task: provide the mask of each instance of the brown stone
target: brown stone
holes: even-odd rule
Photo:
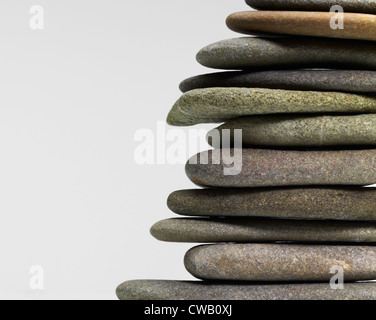
[[[335,29],[331,27],[331,21],[337,13],[323,12],[276,11],[248,11],[235,13],[229,16],[227,20],[227,24],[230,29],[236,32],[252,35],[262,33],[282,34],[287,35],[324,37],[361,40],[376,40],[376,15],[356,13],[343,13],[344,25],[344,29],[339,28]],[[337,24],[337,19],[333,21]]]

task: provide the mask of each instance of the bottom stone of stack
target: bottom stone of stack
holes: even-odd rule
[[[332,289],[328,283],[311,283],[289,284],[260,284],[240,283],[218,282],[219,283],[195,281],[197,282],[177,281],[149,280],[138,280],[136,281],[129,281],[122,284],[117,288],[116,293],[120,300],[376,300],[376,283],[369,282],[365,283],[348,283],[344,285],[344,289]]]
[[[283,242],[308,243],[348,243],[357,244],[376,243],[376,223],[365,221],[318,221],[296,220],[259,219],[247,218],[206,218],[184,218],[163,220],[155,224],[151,229],[151,234],[157,239],[162,241],[173,242],[211,243],[220,242],[245,242],[250,243]]]

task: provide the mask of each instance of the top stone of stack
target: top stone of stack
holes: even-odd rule
[[[343,13],[342,17],[347,26],[343,28],[332,27],[330,24],[337,18],[336,13],[330,12],[310,12],[288,11],[248,11],[235,13],[229,16],[227,20],[227,24],[230,29],[236,32],[252,35],[256,35],[266,33],[288,35],[306,36],[347,39],[364,40],[376,41],[376,15],[357,13]]]
[[[246,0],[247,4],[256,9],[265,10],[303,10],[308,11],[312,10],[319,11],[329,11],[333,5],[338,5],[343,7],[345,12],[373,13],[376,13],[376,0],[335,0],[331,1],[325,0]]]

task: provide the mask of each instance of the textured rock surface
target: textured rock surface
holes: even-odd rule
[[[273,38],[257,38],[247,37],[245,38],[236,38],[215,43],[206,47],[199,52],[197,56],[198,62],[207,67],[221,69],[227,69],[234,70],[268,68],[278,69],[285,68],[327,68],[350,69],[361,69],[376,70],[376,43],[369,41],[310,38],[295,38],[291,37]]]
[[[211,280],[254,281],[329,281],[334,276],[330,272],[333,266],[341,266],[344,271],[345,281],[370,280],[376,279],[376,247],[366,246],[335,246],[313,245],[269,244],[220,244],[216,245],[208,245],[196,247],[188,251],[185,257],[185,266],[192,275],[200,279]]]
[[[245,34],[252,35],[261,33],[282,34],[286,35],[309,36],[347,39],[366,40],[376,41],[376,15],[357,13],[344,13],[343,18],[346,25],[344,29],[332,29],[330,23],[333,18],[338,13],[322,12],[281,11],[248,11],[235,13],[229,16],[227,20],[227,26],[233,31]]]
[[[238,129],[242,129],[242,136],[243,146],[252,146],[291,147],[289,146],[306,147],[352,146],[372,146],[376,145],[376,115],[372,114],[348,116],[284,116],[248,117],[231,120],[208,134],[208,141],[211,142],[210,137],[216,136],[215,133],[221,135],[229,132],[224,130],[230,130],[231,136],[231,141],[234,141],[234,130]]]
[[[167,120],[170,125],[183,126],[193,125],[201,123],[218,123],[243,116],[288,113],[326,113],[330,112],[343,113],[369,113],[376,112],[376,96],[372,95],[364,95],[336,92],[304,91],[283,90],[252,88],[209,88],[205,89],[198,89],[187,92],[175,103],[168,116]]]
[[[271,10],[305,10],[312,11],[316,10],[325,11],[329,11],[332,6],[336,4],[342,6],[345,12],[353,12],[376,13],[376,2],[373,0],[337,0],[333,1],[321,0],[246,0],[247,4],[256,9]]]
[[[376,149],[366,150],[322,151],[292,151],[249,149],[242,149],[242,160],[235,154],[235,166],[229,156],[234,153],[234,150],[223,149],[220,153],[211,151],[204,152],[191,158],[186,165],[186,173],[191,180],[198,185],[216,187],[257,187],[319,185],[371,185],[376,183]],[[228,168],[233,168],[233,173],[227,172]],[[228,175],[238,172],[240,173],[235,175]]]
[[[241,217],[262,217],[296,219],[328,219],[351,220],[376,220],[376,188],[357,188],[348,187],[340,188],[277,188],[217,189],[202,189],[184,190],[173,192],[168,199],[168,207],[177,214],[189,216],[205,216],[220,217],[224,216]]]
[[[369,222],[307,221],[241,219],[170,219],[161,221],[154,225],[151,230],[152,235],[158,240],[172,242],[194,242],[199,243],[222,242],[270,242],[281,241],[306,242],[376,242],[376,224]]]
[[[116,293],[120,300],[376,300],[376,283],[352,283],[346,284],[344,290],[332,290],[327,283],[317,284],[293,284],[259,285],[242,283],[238,284],[225,282],[221,283],[206,282],[198,281],[194,282],[174,281],[152,280],[137,280],[123,283],[117,289]]]
[[[232,87],[261,88],[295,90],[328,91],[357,92],[365,93],[376,92],[376,71],[352,70],[276,70],[274,71],[244,72],[222,72],[197,76],[187,79],[180,84],[180,88],[183,93],[191,90],[215,87]]]

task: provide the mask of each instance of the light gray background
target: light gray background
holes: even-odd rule
[[[134,163],[133,154],[136,144],[133,139],[135,131],[141,128],[156,129],[157,121],[163,121],[172,105],[180,95],[178,84],[183,78],[210,71],[197,64],[194,57],[199,49],[213,42],[238,36],[225,28],[225,18],[232,12],[248,9],[243,0],[63,0],[1,0],[0,5],[0,216],[0,299],[115,299],[115,287],[127,279],[191,279],[183,265],[183,255],[191,245],[169,244],[156,241],[149,234],[150,225],[159,220],[173,216],[166,206],[166,199],[171,191],[194,187],[184,175],[184,165],[140,166]],[[32,31],[29,26],[31,5],[42,5],[45,10],[45,31]],[[41,265],[45,271],[45,291],[32,291],[29,286],[31,265]]]

